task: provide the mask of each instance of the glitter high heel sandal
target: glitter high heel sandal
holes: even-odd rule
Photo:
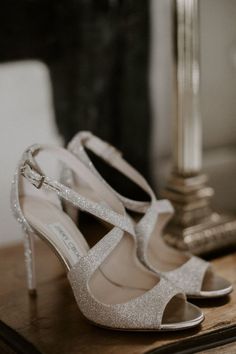
[[[164,227],[173,214],[173,208],[168,200],[163,200],[157,201],[154,193],[142,175],[139,173],[122,158],[121,154],[114,147],[88,132],[79,132],[72,140],[68,147],[71,152],[87,165],[99,179],[114,192],[122,202],[126,209],[133,211],[139,214],[139,218],[135,225],[135,230],[138,242],[138,255],[140,260],[150,269],[169,280],[184,291],[188,297],[210,298],[223,296],[229,294],[232,290],[232,286],[230,282],[216,274],[209,263],[186,252],[179,251],[167,245],[162,238],[162,231]],[[147,194],[149,201],[145,202],[129,199],[120,194],[109,186],[95,167],[88,155],[85,149],[88,149],[98,156],[141,188]],[[69,170],[65,170],[64,178],[78,190],[82,190],[83,186],[78,179],[74,178],[73,174]],[[70,174],[70,180],[67,179]]]
[[[25,234],[25,251],[29,291],[36,291],[36,285],[34,267],[33,239],[35,234],[50,245],[64,265],[79,308],[85,317],[95,324],[112,329],[123,330],[173,330],[190,328],[200,323],[203,319],[203,315],[200,309],[186,301],[185,296],[181,291],[166,280],[161,279],[152,272],[146,269],[138,260],[135,253],[136,244],[134,228],[130,218],[126,216],[125,209],[113,193],[81,162],[73,155],[64,149],[48,146],[33,145],[25,151],[14,176],[12,187],[12,206],[15,216],[22,226]],[[94,246],[90,248],[80,231],[68,215],[64,213],[61,207],[60,199],[65,200],[81,210],[109,224],[109,230],[101,240]],[[41,158],[49,153],[64,163],[91,188],[93,198],[90,199],[50,177],[43,171]]]

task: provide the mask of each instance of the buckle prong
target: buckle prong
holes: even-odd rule
[[[25,160],[20,170],[22,175],[28,180],[38,189],[40,189],[44,183],[45,177],[37,166],[34,165],[29,159]]]

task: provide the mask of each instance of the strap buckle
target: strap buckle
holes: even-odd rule
[[[21,174],[29,181],[38,189],[40,189],[44,183],[45,177],[40,170],[38,166],[33,164],[29,159],[26,159],[20,169]]]

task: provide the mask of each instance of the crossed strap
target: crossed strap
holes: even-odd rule
[[[87,167],[75,157],[67,151],[65,149],[46,145],[42,146],[38,145],[34,145],[26,150],[20,164],[20,173],[34,186],[39,189],[41,188],[53,191],[57,193],[59,197],[69,202],[81,210],[89,213],[125,231],[134,236],[135,234],[132,222],[130,218],[124,214],[123,215],[113,210],[109,207],[107,205],[118,203],[120,204],[117,199]],[[86,181],[89,181],[93,186],[97,186],[96,192],[102,196],[101,200],[104,201],[104,196],[107,196],[107,201],[99,203],[93,201],[74,191],[74,190],[52,178],[45,175],[42,171],[34,157],[42,150],[52,152],[58,156],[58,159],[68,166],[77,175],[78,175]]]
[[[156,222],[158,215],[162,213],[172,215],[174,210],[171,204],[168,200],[163,200],[157,201],[155,194],[143,176],[128,163],[122,156],[121,152],[108,143],[93,135],[91,132],[84,131],[77,134],[68,145],[68,149],[73,153],[90,168],[93,172],[95,174],[117,195],[127,209],[145,214],[137,225],[138,228],[147,227],[148,223],[150,232],[153,228]],[[150,196],[150,202],[132,200],[121,195],[110,186],[103,178],[96,169],[85,151],[84,146],[107,162],[110,165],[120,172],[136,184]],[[148,232],[144,233],[148,235]]]
[[[68,149],[76,155],[98,175],[104,182],[103,178],[94,167],[84,149],[86,147],[100,157],[110,165],[120,172],[128,178],[135,183],[149,195],[150,195],[151,199],[155,199],[155,196],[151,188],[146,181],[142,175],[129,164],[126,160],[122,158],[122,153],[110,144],[93,135],[91,132],[84,131],[77,134],[68,145]],[[116,191],[112,190],[117,194],[124,204],[128,209],[136,211],[145,212],[149,206],[150,202],[143,202],[132,200],[121,195]]]

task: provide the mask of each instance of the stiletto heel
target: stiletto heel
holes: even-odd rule
[[[29,231],[25,231],[24,238],[24,253],[26,270],[27,280],[28,291],[30,296],[35,296],[37,295],[36,282],[36,271],[35,258],[34,239],[34,235],[33,233]]]
[[[25,255],[28,279],[28,286],[31,293],[35,294],[36,286],[33,238],[36,233],[44,242],[48,243],[65,267],[68,279],[73,290],[78,306],[85,317],[94,324],[116,330],[162,331],[192,328],[202,322],[204,318],[202,311],[197,307],[187,302],[184,293],[165,279],[160,277],[144,267],[136,256],[136,240],[133,222],[127,216],[125,209],[116,196],[79,160],[65,149],[49,146],[34,145],[25,151],[17,169],[12,186],[12,208],[15,216],[25,232]],[[66,213],[62,209],[61,200],[65,201],[82,211],[87,213],[94,217],[106,222],[105,236],[96,243],[91,249],[80,230]],[[71,188],[48,176],[39,166],[40,157],[46,153],[50,153],[60,161],[68,165],[75,175],[82,180],[86,192],[89,196],[76,192]]]
[[[133,220],[137,239],[137,254],[141,262],[149,269],[150,269],[160,276],[163,276],[185,292],[188,297],[210,298],[224,296],[228,294],[233,290],[232,285],[228,280],[221,277],[216,274],[209,263],[186,252],[182,252],[167,245],[164,241],[162,235],[163,228],[172,216],[174,211],[171,203],[167,200],[157,200],[155,194],[143,176],[129,164],[113,146],[95,136],[90,132],[79,132],[68,145],[68,150],[74,154],[81,161],[117,196],[127,210],[135,212],[139,214],[137,219]],[[85,149],[85,148],[91,151],[125,176],[144,191],[148,197],[146,202],[136,200],[132,200],[120,194],[107,183],[95,167]],[[74,188],[78,189],[75,183]]]

